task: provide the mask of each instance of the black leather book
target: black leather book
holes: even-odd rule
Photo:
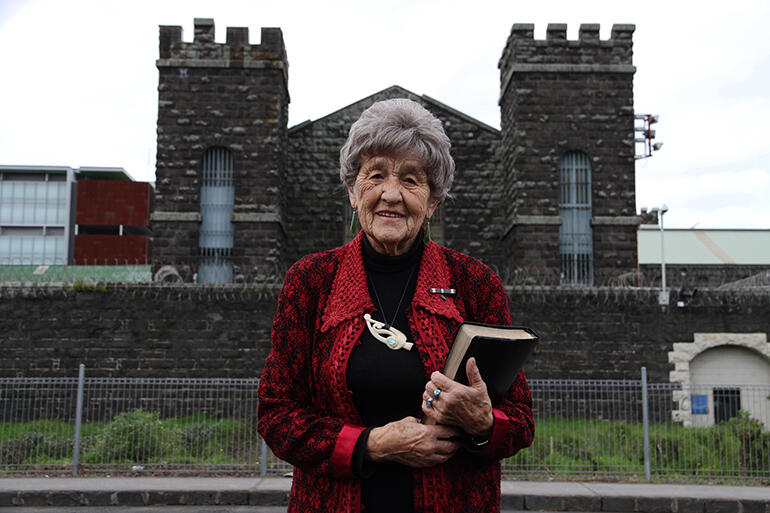
[[[470,322],[465,322],[459,328],[449,352],[442,373],[460,383],[467,384],[466,367],[467,360],[471,357],[475,357],[481,375],[487,386],[493,405],[497,404],[507,392],[517,377],[525,361],[538,342],[538,337],[530,328],[511,326],[496,326]]]

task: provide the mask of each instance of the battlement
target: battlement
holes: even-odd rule
[[[525,40],[534,40],[534,24],[525,24],[515,23],[512,28],[508,43],[510,46],[512,39]],[[600,42],[599,36],[600,24],[581,24],[579,30],[579,36],[577,42],[581,43],[592,42]],[[611,37],[608,41],[630,41],[635,30],[635,25],[631,24],[614,24],[612,28]],[[567,24],[556,23],[552,23],[547,25],[546,37],[546,41],[567,41]]]
[[[578,40],[567,40],[567,24],[548,23],[545,40],[539,40],[534,38],[534,24],[518,24],[513,25],[504,50],[498,64],[501,76],[501,100],[516,73],[624,73],[633,75],[635,68],[632,63],[633,51],[633,33],[636,25],[628,24],[616,24],[612,26],[611,36],[607,41],[599,38],[600,24],[580,24]]]
[[[261,28],[261,44],[249,44],[249,29],[245,27],[227,27],[225,43],[215,43],[215,24],[212,18],[194,18],[194,37],[192,42],[183,42],[183,31],[181,26],[160,26],[158,67],[266,67],[267,61],[274,61],[274,66],[289,68],[281,28]]]
[[[616,24],[612,26],[611,37],[605,41],[599,38],[600,24],[580,24],[578,40],[567,40],[567,24],[551,23],[547,27],[545,40],[534,39],[534,24],[514,24],[498,65],[503,75],[507,76],[512,71],[599,71],[603,66],[605,71],[622,71],[633,72],[632,59],[634,24]]]

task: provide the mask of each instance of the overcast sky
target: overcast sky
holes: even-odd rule
[[[612,23],[634,23],[635,112],[659,114],[656,140],[665,144],[652,158],[636,162],[637,209],[667,204],[666,228],[770,228],[770,36],[770,1],[733,0],[729,2],[622,1],[410,0],[371,1],[265,0],[228,1],[166,0],[0,0],[0,164],[14,165],[123,166],[137,180],[153,181],[156,145],[158,25],[182,25],[186,42],[192,40],[194,17],[215,18],[217,42],[224,41],[227,26],[248,26],[252,44],[259,43],[260,27],[282,27],[289,60],[290,126],[327,114],[393,84],[433,97],[492,126],[500,127],[498,61],[513,23],[535,23],[535,37],[542,40],[548,23],[568,23],[568,39],[576,39],[580,23],[601,23],[601,39],[609,38]]]

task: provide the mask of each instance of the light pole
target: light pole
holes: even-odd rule
[[[666,277],[664,245],[664,214],[669,210],[666,204],[664,204],[660,207],[659,214],[660,237],[661,243],[661,290],[659,293],[659,305],[669,305],[669,299],[666,287]]]

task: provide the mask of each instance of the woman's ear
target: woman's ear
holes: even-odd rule
[[[355,210],[357,209],[356,198],[355,192],[354,191],[354,187],[346,186],[347,191],[349,196],[349,199],[351,207]]]
[[[440,199],[429,199],[428,202],[428,206],[426,214],[426,217],[429,221],[432,216],[436,208],[437,208],[441,201]]]

